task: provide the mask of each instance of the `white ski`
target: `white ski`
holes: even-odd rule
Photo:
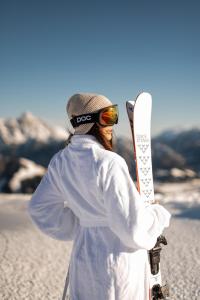
[[[141,196],[142,202],[143,200],[146,205],[155,204],[154,191],[153,178],[152,167],[151,144],[151,121],[152,99],[151,95],[149,93],[141,92],[137,97],[135,101],[127,101],[126,104],[127,112],[131,128],[132,135],[134,148],[134,156],[136,167],[137,188]],[[167,299],[168,295],[169,295],[168,286],[166,285],[162,287],[161,275],[160,268],[160,254],[161,248],[160,243],[167,244],[166,239],[162,236],[160,236],[155,246],[149,253],[149,261],[151,270],[150,285],[150,292],[149,299],[152,300]]]

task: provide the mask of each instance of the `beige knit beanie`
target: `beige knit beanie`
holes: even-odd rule
[[[67,106],[66,108],[69,119],[73,118],[72,117],[94,112],[105,107],[112,105],[111,101],[109,99],[102,95],[86,93],[79,93],[81,94],[76,94],[70,97],[68,101]],[[74,134],[85,134],[91,129],[94,124],[95,123],[89,123],[87,124],[83,124],[75,128],[75,130]]]

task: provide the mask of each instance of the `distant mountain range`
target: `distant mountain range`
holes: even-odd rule
[[[51,126],[46,123],[29,112],[24,114],[17,119],[0,119],[0,191],[7,192],[32,192],[35,188],[43,175],[48,164],[52,156],[59,150],[65,147],[68,135],[67,131],[60,127]],[[200,129],[194,129],[178,131],[174,130],[164,132],[152,140],[152,152],[154,176],[155,180],[166,181],[177,181],[194,178],[200,176]],[[119,137],[115,143],[115,151],[126,159],[131,175],[135,178],[135,166],[133,158],[133,147],[130,139]]]
[[[166,146],[174,152],[174,154],[178,155],[179,159],[180,167],[186,167],[190,168],[194,170],[198,173],[200,172],[200,129],[198,128],[193,128],[191,129],[186,130],[175,132],[177,131],[170,130],[172,131],[166,131],[161,134],[154,139],[153,141],[154,145],[164,145]],[[155,158],[156,160],[156,155]]]
[[[172,130],[169,136],[169,132],[164,132],[155,138],[152,139],[152,160],[154,176],[155,180],[162,181],[178,181],[196,178],[200,176],[200,129],[193,129],[174,134]],[[135,171],[135,165],[133,159],[133,146],[129,139],[119,138],[116,145],[116,152],[125,158],[129,167],[130,172],[134,177]],[[171,137],[169,140],[170,135]]]
[[[52,141],[57,141],[66,139],[66,132],[63,128],[56,126],[51,126],[47,125],[44,121],[30,113],[31,112],[26,112],[21,115],[18,119],[13,118],[5,119],[0,119],[0,145],[1,149],[7,145],[18,145],[28,143],[35,141],[39,142],[43,144],[46,144]]]
[[[67,131],[60,127],[56,126],[51,126],[29,112],[27,112],[21,115],[19,119],[0,119],[0,154],[12,157],[22,157],[27,158],[35,162],[44,166],[47,166],[48,163],[53,154],[63,147],[68,135]]]

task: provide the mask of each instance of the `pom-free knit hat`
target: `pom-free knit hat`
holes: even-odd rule
[[[79,93],[81,94],[76,94],[70,97],[68,101],[67,106],[66,108],[69,119],[70,119],[75,116],[78,116],[84,114],[95,112],[99,110],[108,106],[112,105],[112,103],[109,99],[102,95],[86,93]],[[94,124],[95,123],[89,123],[87,124],[83,124],[75,128],[75,130],[74,134],[85,134],[91,129]]]

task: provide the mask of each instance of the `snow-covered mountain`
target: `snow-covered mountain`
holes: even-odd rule
[[[169,130],[164,132],[158,136],[152,139],[152,150],[153,164],[154,178],[158,180],[165,181],[182,181],[188,179],[194,178],[200,176],[200,128],[193,128],[191,129],[187,129],[179,130],[181,129]],[[135,168],[133,157],[133,148],[131,143],[123,138],[119,138],[117,142],[116,149],[117,152],[126,159],[127,162],[132,175],[134,178]]]
[[[34,190],[44,173],[44,171],[53,155],[61,149],[65,147],[66,141],[68,134],[65,129],[55,126],[51,126],[29,112],[23,114],[17,119],[0,119],[0,191],[17,192],[25,192]],[[173,130],[167,131],[152,139],[152,150],[154,179],[160,181],[183,181],[187,179],[195,178],[200,176],[200,129],[196,128],[195,129]],[[115,143],[115,151],[123,157],[124,157],[128,165],[132,177],[135,179],[135,165],[133,153],[133,147],[131,139],[118,137]]]
[[[178,154],[180,158],[184,159],[185,163],[182,165],[188,166],[188,167],[193,169],[197,172],[200,173],[200,128],[196,127],[196,128],[187,129],[180,131],[173,130],[164,132],[158,136],[152,141],[154,145],[159,143],[161,145],[165,145],[163,146],[168,147],[171,149],[177,154]]]
[[[39,118],[35,116],[30,112],[26,112],[16,119],[12,118],[6,119],[0,119],[0,154],[11,157],[23,157],[33,161],[38,164],[42,165],[46,167],[54,153],[64,147],[68,135],[67,131],[63,128],[56,126],[51,126]]]
[[[17,193],[32,193],[38,185],[46,170],[45,168],[41,166],[34,163],[34,162],[27,159],[21,158],[4,157],[0,156],[0,192]]]
[[[49,125],[42,120],[35,116],[29,112],[25,112],[17,119],[13,118],[5,119],[0,119],[0,151],[6,146],[10,145],[20,145],[28,143],[29,141],[33,141],[41,143],[46,144],[52,141],[62,141],[66,139],[67,135],[66,131],[62,128],[57,126],[54,127]]]

